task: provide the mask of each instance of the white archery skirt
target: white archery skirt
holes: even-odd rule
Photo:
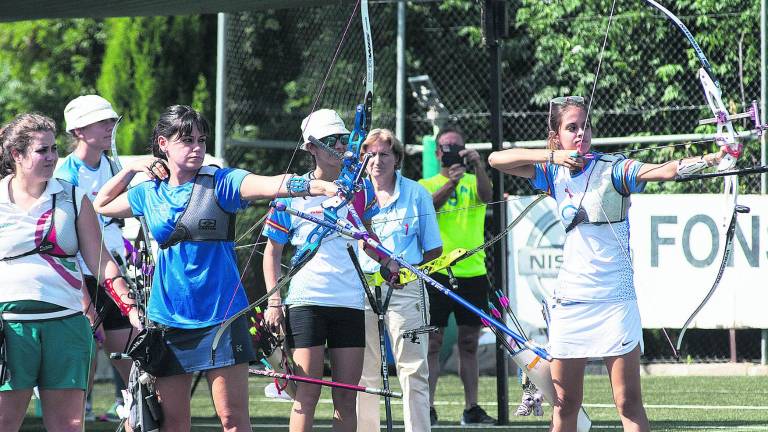
[[[555,358],[598,358],[623,355],[630,352],[639,344],[643,352],[642,328],[638,305],[636,300],[610,303],[587,303],[549,300],[549,352]]]

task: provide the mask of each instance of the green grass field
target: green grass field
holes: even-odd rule
[[[644,402],[654,431],[768,431],[768,377],[643,377]],[[263,378],[251,377],[251,412],[254,431],[286,431],[291,403],[268,399],[263,396],[263,388],[269,381]],[[608,379],[604,376],[587,376],[585,386],[585,406],[593,422],[593,430],[622,430],[612,401]],[[436,407],[441,422],[436,430],[446,431],[465,430],[458,423],[463,407],[463,390],[457,375],[445,375],[439,383]],[[215,431],[221,429],[214,415],[207,387],[201,383],[192,401],[193,431]],[[551,410],[546,408],[544,417],[512,417],[520,395],[515,384],[510,394],[510,425],[504,426],[486,427],[482,429],[509,431],[546,431]],[[495,418],[497,412],[495,377],[481,377],[480,396],[481,405]],[[316,430],[330,430],[329,421],[332,410],[329,390],[324,388],[318,408]],[[111,384],[98,383],[95,389],[94,413],[103,413],[112,403]],[[28,415],[22,431],[42,431],[41,420]],[[117,426],[112,423],[88,422],[87,431],[112,431]],[[402,430],[402,406],[395,400],[393,408],[396,429]],[[393,387],[397,388],[397,381],[393,380]]]

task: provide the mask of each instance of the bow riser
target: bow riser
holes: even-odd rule
[[[343,156],[342,165],[337,183],[340,188],[340,195],[332,198],[323,203],[323,213],[325,220],[335,224],[338,218],[337,212],[347,206],[354,197],[354,193],[360,190],[362,176],[370,156],[366,154],[361,163],[359,154],[362,144],[367,136],[369,124],[366,111],[361,103],[356,109],[355,125],[349,139],[348,149]],[[330,233],[330,229],[318,225],[310,233],[307,238],[307,242],[298,249],[291,260],[291,265],[293,266],[303,261],[307,255],[314,252],[320,245],[323,239]]]
[[[722,100],[721,91],[719,87],[702,67],[699,71],[699,78],[708,104],[715,117],[717,128],[715,139],[718,145],[726,148],[727,154],[721,161],[718,166],[718,171],[722,171],[732,169],[741,153],[743,146],[737,139],[738,135],[734,129],[730,115]]]

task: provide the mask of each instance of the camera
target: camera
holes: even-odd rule
[[[449,167],[453,165],[458,164],[462,165],[466,167],[467,165],[464,157],[460,156],[459,152],[464,149],[462,146],[451,144],[441,146],[442,154],[441,161],[442,167]]]

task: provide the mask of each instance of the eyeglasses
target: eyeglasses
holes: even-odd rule
[[[556,97],[552,99],[549,103],[559,105],[564,105],[568,103],[568,102],[572,102],[578,104],[585,104],[585,98],[581,96],[562,96],[560,97]]]
[[[348,145],[350,134],[338,134],[336,135],[330,135],[319,139],[322,143],[329,147],[334,147],[338,141],[344,146]]]

